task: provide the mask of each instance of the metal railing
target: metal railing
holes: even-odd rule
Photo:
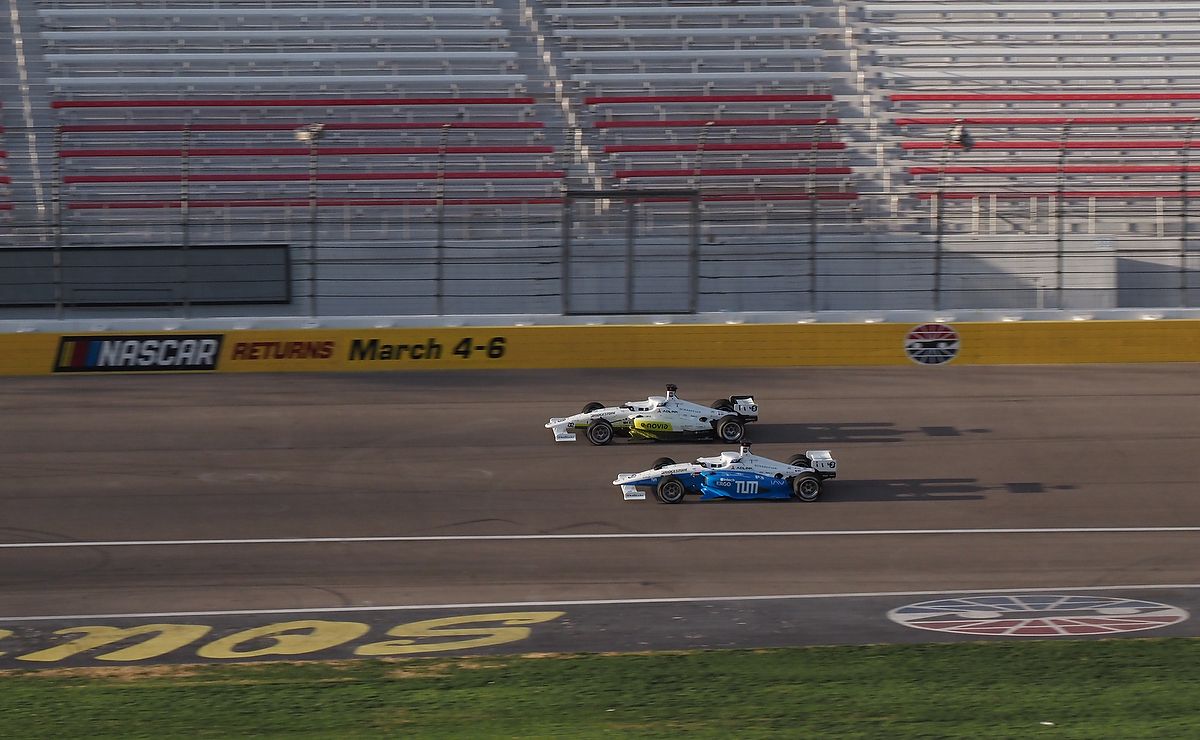
[[[163,312],[236,314],[247,301],[212,302],[188,255],[228,245],[284,245],[289,249],[288,302],[277,309],[289,314],[678,313],[761,310],[816,311],[870,309],[1191,307],[1200,304],[1199,261],[1190,249],[1190,175],[1194,121],[1182,128],[1181,166],[1164,172],[1158,194],[1121,199],[1073,195],[1069,181],[1076,128],[1069,122],[1059,128],[1051,184],[1034,192],[972,192],[954,179],[955,167],[972,155],[973,136],[960,123],[948,129],[937,151],[935,192],[917,180],[882,189],[869,167],[827,176],[823,159],[832,131],[822,125],[809,126],[790,154],[793,186],[764,185],[758,175],[737,176],[738,166],[715,168],[711,125],[699,126],[695,146],[676,155],[685,165],[665,187],[643,188],[612,178],[610,188],[582,187],[569,169],[574,150],[528,144],[496,145],[497,166],[447,124],[432,132],[435,143],[392,142],[367,171],[355,165],[353,147],[331,142],[320,121],[285,131],[302,147],[249,147],[244,155],[199,143],[190,125],[173,132],[178,144],[153,153],[154,168],[137,168],[138,152],[94,152],[66,146],[60,130],[53,135],[51,209],[37,210],[19,177],[0,188],[0,311],[46,312],[62,316],[123,309],[118,301],[84,303],[72,297],[96,289],[63,272],[63,250],[85,247],[152,247],[179,251],[177,269],[146,278],[147,266],[117,260],[100,268],[133,275],[130,288],[113,279],[113,294],[158,279],[172,282],[160,304]],[[250,266],[228,264],[231,283]],[[156,301],[139,301],[137,311],[155,310]]]

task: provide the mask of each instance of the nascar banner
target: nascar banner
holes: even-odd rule
[[[1200,362],[1200,321],[1190,320],[1129,321],[884,324],[771,324],[472,327],[305,329],[56,334],[33,332],[0,334],[0,375],[256,372],[346,372],[415,370],[664,367],[738,367],[911,365],[915,368],[936,368],[966,364],[1028,364]]]

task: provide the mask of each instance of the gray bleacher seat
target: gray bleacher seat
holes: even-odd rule
[[[871,18],[877,15],[937,14],[943,16],[958,14],[972,14],[985,13],[1010,15],[1017,13],[1060,14],[1064,13],[1107,14],[1122,12],[1157,13],[1177,11],[1193,13],[1197,10],[1195,2],[1122,2],[1118,0],[1105,0],[1098,2],[1091,0],[1078,0],[1067,2],[1051,0],[1039,3],[1032,3],[1009,0],[989,3],[955,0],[951,2],[940,2],[936,3],[916,1],[875,2],[864,5],[866,17]]]
[[[628,50],[603,50],[569,51],[563,52],[563,57],[570,61],[611,60],[646,60],[683,58],[700,60],[708,58],[760,58],[773,57],[793,59],[819,59],[829,54],[826,50],[807,48],[779,48],[773,49],[750,48],[746,49],[658,49],[638,50],[633,58]]]
[[[1051,36],[1067,34],[1093,34],[1110,36],[1137,35],[1160,36],[1173,33],[1200,33],[1200,23],[1150,20],[1124,20],[1119,23],[1069,23],[1058,20],[1053,22],[1035,23],[1016,23],[1006,22],[984,23],[946,23],[938,25],[870,25],[867,30],[874,35],[924,35],[944,39],[967,35],[994,36],[1006,35]]]
[[[764,37],[782,37],[811,38],[826,34],[834,33],[837,29],[828,28],[796,27],[739,27],[735,28],[721,27],[683,28],[626,28],[614,26],[610,28],[556,29],[554,35],[561,38],[586,39],[688,37],[726,38],[732,41],[737,38]]]
[[[387,29],[365,27],[350,29],[322,29],[235,30],[217,29],[193,30],[174,30],[156,33],[151,39],[145,30],[133,31],[122,30],[104,31],[45,31],[41,35],[44,40],[55,42],[89,42],[142,41],[159,45],[175,41],[206,40],[227,41],[230,45],[240,40],[260,40],[269,42],[298,40],[308,42],[324,40],[369,39],[377,42],[394,39],[428,39],[432,41],[467,39],[502,39],[508,37],[510,31],[500,28],[463,28],[439,29],[432,39],[430,29]]]
[[[130,64],[143,64],[147,62],[259,61],[305,61],[309,62],[332,61],[427,61],[440,62],[453,61],[515,62],[518,54],[513,51],[448,50],[433,52],[425,51],[258,51],[187,52],[169,51],[150,52],[68,53],[48,53],[43,56],[49,63],[83,63],[100,62]]]
[[[709,71],[689,72],[669,72],[653,71],[641,73],[606,73],[578,74],[573,76],[574,80],[585,83],[676,81],[687,81],[708,80],[716,82],[720,81],[795,82],[826,82],[834,78],[834,74],[826,72],[793,72],[768,70],[756,72],[713,72]]]
[[[552,17],[566,18],[619,16],[628,17],[669,16],[741,16],[762,15],[785,16],[791,15],[798,16],[807,15],[818,11],[816,7],[803,5],[745,5],[731,4],[712,6],[695,6],[671,3],[664,5],[627,6],[619,5],[553,7],[547,8],[545,12]]]
[[[953,64],[938,67],[881,68],[874,71],[881,78],[891,80],[953,80],[959,82],[990,80],[1062,80],[1068,83],[1072,80],[1116,80],[1187,79],[1200,78],[1200,68],[1166,67],[1162,66],[1144,67],[1123,67],[1108,66],[1102,67],[1058,66],[1050,68],[1020,66],[1016,65],[1005,67],[972,67],[965,69]]]
[[[50,85],[61,88],[109,87],[126,89],[132,85],[151,87],[185,87],[189,86],[226,87],[234,85],[312,84],[333,83],[341,84],[356,83],[401,84],[440,87],[446,89],[455,84],[472,83],[486,83],[500,85],[512,85],[525,82],[527,78],[525,74],[442,74],[410,75],[381,73],[368,75],[345,75],[335,74],[313,75],[226,75],[222,76],[202,75],[82,77],[54,77],[46,79]]]
[[[159,8],[151,7],[129,8],[38,8],[39,15],[47,19],[75,21],[82,18],[105,17],[128,19],[173,18],[258,17],[344,17],[361,18],[365,17],[406,18],[412,17],[459,18],[492,18],[500,14],[500,9],[493,7],[382,7],[364,5],[355,7],[299,6],[220,8]]]
[[[1117,47],[1106,42],[1070,44],[1056,42],[1052,44],[1002,45],[992,45],[976,43],[957,45],[934,45],[910,44],[889,46],[873,45],[870,50],[874,55],[893,57],[973,57],[986,56],[1021,57],[1102,57],[1116,59],[1129,57],[1200,55],[1200,44],[1193,42],[1150,44],[1122,44]]]

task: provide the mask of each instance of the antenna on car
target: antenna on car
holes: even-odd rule
[[[677,393],[678,387],[674,384],[666,384],[666,394],[668,398],[672,398],[677,397]]]

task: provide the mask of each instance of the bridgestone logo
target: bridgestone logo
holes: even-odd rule
[[[60,341],[53,372],[134,372],[157,371],[212,371],[217,368],[223,335],[180,335],[82,336],[64,336]]]

